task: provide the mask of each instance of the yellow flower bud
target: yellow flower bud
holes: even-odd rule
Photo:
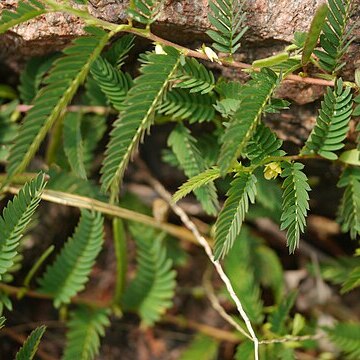
[[[277,162],[271,162],[265,166],[264,173],[264,175],[265,179],[269,180],[277,178],[278,175],[281,174],[282,170],[279,163]]]

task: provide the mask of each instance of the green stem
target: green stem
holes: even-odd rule
[[[55,124],[51,132],[49,144],[46,151],[46,162],[48,166],[51,166],[56,160],[56,155],[59,150],[60,146],[61,148],[63,129],[63,123],[64,115],[62,115]]]
[[[27,275],[24,281],[23,286],[25,288],[21,289],[24,291],[20,291],[18,295],[18,299],[21,299],[25,294],[29,287],[31,281],[34,276],[38,270],[51,253],[54,251],[55,247],[56,246],[52,245],[50,247],[45,250],[45,251],[35,263],[30,270]]]
[[[127,256],[126,235],[123,222],[120,218],[114,218],[112,222],[113,228],[113,234],[115,251],[116,263],[116,278],[115,291],[113,299],[113,306],[119,306],[121,301],[122,296],[124,291],[126,282],[127,260]]]

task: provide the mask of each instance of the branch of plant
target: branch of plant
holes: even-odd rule
[[[173,47],[181,51],[184,55],[201,59],[209,62],[207,55],[201,52],[184,47],[170,41],[162,38],[152,33],[147,29],[143,29],[134,27],[130,24],[117,25],[97,18],[91,15],[86,11],[80,10],[64,4],[59,4],[52,0],[44,0],[54,11],[64,11],[81,18],[89,25],[95,25],[114,32],[114,33],[125,32],[134,34],[160,44]],[[323,86],[334,86],[334,81],[317,78],[307,77],[303,77],[299,75],[290,74],[282,81],[289,81],[309,84]],[[222,65],[240,69],[251,69],[258,72],[260,69],[251,67],[252,65],[227,59],[220,59]]]
[[[0,290],[9,295],[14,297],[23,296],[39,299],[48,300],[52,300],[53,296],[46,294],[37,292],[32,290],[27,289],[24,293],[24,288],[12,286],[4,283],[0,283]],[[103,302],[88,299],[81,297],[76,296],[71,299],[72,303],[77,304],[85,305],[90,307],[103,308],[109,308],[110,304]]]
[[[172,196],[162,185],[159,181],[152,176],[144,163],[138,160],[138,166],[147,174],[144,177],[145,181],[148,182],[163,199],[168,202],[174,213],[178,215],[183,223],[193,234],[199,243],[204,249],[208,257],[214,266],[219,276],[225,285],[232,299],[235,303],[238,311],[245,324],[254,344],[254,356],[255,360],[259,360],[259,341],[255,333],[248,316],[244,310],[241,302],[235,292],[229,279],[223,269],[221,263],[217,260],[215,260],[210,246],[206,239],[202,236],[194,223],[190,219],[183,209],[181,208],[173,201]]]
[[[241,339],[238,334],[211,326],[194,321],[185,319],[183,317],[172,315],[165,315],[161,321],[174,324],[180,327],[185,328],[196,330],[202,333],[220,341],[226,341],[235,343],[239,343]],[[80,297],[73,297],[71,300],[73,304],[80,304],[95,308],[109,308],[112,304],[105,302],[101,302]],[[23,288],[19,288],[2,283],[0,283],[0,290],[11,296],[16,297],[23,292]],[[44,294],[36,292],[36,291],[28,290],[24,295],[28,297],[46,300],[51,300],[54,298],[50,295]],[[0,330],[3,331],[4,329]]]
[[[109,205],[108,203],[99,201],[92,198],[77,195],[53,190],[44,190],[41,196],[43,200],[67,206],[98,211],[104,214],[128,220],[142,223],[166,232],[178,238],[197,244],[197,241],[193,234],[189,231],[180,226],[158,221],[154,218],[143,214],[113,205]],[[13,186],[6,186],[2,191],[13,194],[16,194],[20,191],[21,187],[12,185]]]
[[[206,294],[212,306],[217,313],[227,322],[243,335],[249,339],[252,340],[251,336],[227,313],[220,303],[215,293],[212,285],[210,279],[211,272],[209,267],[205,272],[203,276],[203,286]]]
[[[221,305],[218,298],[215,293],[212,285],[210,279],[210,271],[205,271],[203,278],[203,286],[210,302],[213,307],[219,314],[226,321],[242,334],[251,340],[248,334],[244,332],[240,325],[227,313]],[[318,340],[325,337],[325,333],[319,333],[314,335],[292,336],[288,336],[281,338],[276,338],[268,340],[263,340],[259,341],[259,345],[273,344],[278,343],[294,342],[298,342],[310,340]]]
[[[69,112],[93,113],[100,115],[117,114],[117,113],[114,109],[110,107],[98,106],[74,105],[69,105],[66,110]],[[21,104],[16,107],[16,111],[21,112],[26,112],[30,110],[33,106],[34,105],[29,105]],[[4,107],[6,106],[5,104]]]
[[[170,323],[182,328],[189,328],[200,332],[211,337],[220,341],[226,341],[236,343],[240,343],[241,339],[238,334],[228,331],[220,329],[207,325],[199,323],[198,322],[181,317],[172,315],[164,315],[163,321]]]

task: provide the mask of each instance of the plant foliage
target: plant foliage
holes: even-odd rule
[[[245,85],[239,95],[240,105],[230,120],[222,140],[222,146],[218,162],[219,167],[223,176],[227,172],[239,155],[243,153],[249,141],[252,137],[260,121],[261,116],[273,93],[278,83],[278,78],[275,73],[267,69],[263,69],[260,73],[252,74],[253,79]]]
[[[183,125],[179,123],[168,138],[168,145],[171,146],[177,158],[187,177],[192,177],[201,173],[206,169],[206,165],[199,151],[196,146],[196,139],[192,137],[189,130]],[[197,198],[201,203],[204,209],[207,213],[215,215],[217,212],[218,204],[216,190],[213,182],[207,182],[207,184],[196,189],[193,190]]]
[[[136,310],[145,326],[150,326],[159,320],[166,310],[172,306],[172,297],[173,299],[176,284],[175,279],[176,274],[172,267],[172,261],[168,258],[161,242],[161,235],[150,242],[142,236],[136,237],[137,251],[137,262],[138,266],[136,276],[131,282],[127,288],[124,295],[123,302],[125,309]]]
[[[224,268],[230,279],[237,296],[241,299],[244,309],[252,322],[258,324],[262,323],[263,317],[263,303],[261,298],[260,283],[260,278],[257,277],[256,268],[260,265],[254,262],[257,249],[256,240],[245,226],[243,226],[240,233],[235,237],[233,246],[230,250],[224,261]]]
[[[273,156],[282,157],[286,152],[279,150],[282,145],[282,141],[278,139],[276,135],[266,126],[264,124],[260,124],[256,130],[254,135],[249,142],[247,146],[246,151],[247,156],[251,161],[253,163],[259,163],[268,157]]]
[[[24,70],[20,76],[20,84],[18,88],[21,98],[25,104],[31,104],[36,95],[39,90],[45,74],[49,71],[54,61],[58,56],[57,54],[52,56],[36,57],[32,58],[28,61]]]
[[[295,32],[293,42],[277,53],[245,64],[236,55],[245,31],[245,0],[208,0],[208,17],[211,29],[206,31],[219,55],[203,43],[197,51],[154,35],[151,26],[168,4],[173,11],[187,12],[185,4],[162,0],[130,0],[125,21],[117,24],[97,18],[88,11],[88,0],[19,0],[17,10],[4,10],[12,4],[1,5],[0,33],[10,29],[5,36],[5,57],[8,51],[7,39],[16,41],[17,25],[42,14],[59,11],[78,20],[80,36],[60,53],[30,59],[18,76],[7,76],[0,85],[0,162],[7,171],[0,175],[2,197],[17,193],[4,209],[0,225],[0,329],[5,321],[1,314],[13,312],[12,297],[36,297],[51,301],[68,329],[63,359],[92,360],[99,356],[100,342],[112,317],[132,312],[139,316],[142,330],[155,325],[169,309],[176,314],[163,317],[175,326],[197,329],[209,336],[196,334],[180,358],[206,360],[231,356],[235,346],[223,346],[220,339],[238,342],[235,359],[254,359],[257,341],[244,338],[241,330],[229,332],[200,323],[198,318],[181,318],[179,312],[205,295],[201,286],[183,284],[195,265],[194,280],[201,278],[203,269],[201,257],[190,258],[199,250],[184,241],[199,240],[222,282],[214,281],[214,294],[229,312],[239,309],[241,319],[233,318],[250,335],[253,328],[259,341],[259,359],[292,360],[304,351],[324,359],[328,355],[316,341],[320,326],[309,311],[304,317],[296,301],[296,292],[287,291],[288,280],[277,252],[270,247],[277,227],[286,231],[289,253],[294,252],[305,229],[309,206],[309,181],[316,186],[317,178],[305,176],[303,163],[314,163],[319,156],[322,163],[331,164],[331,175],[341,174],[337,185],[342,195],[337,220],[325,233],[348,232],[352,239],[360,238],[360,137],[352,144],[360,129],[357,117],[360,113],[360,69],[355,69],[354,81],[347,65],[342,80],[338,74],[352,54],[346,54],[353,38],[353,0],[330,0],[317,8],[308,32]],[[305,143],[301,150],[291,144],[294,138],[283,134],[284,144],[278,137],[279,130],[289,128],[282,123],[293,116],[286,113],[293,95],[276,90],[283,80],[318,86],[328,85],[315,124],[308,139],[296,135],[296,144]],[[332,257],[330,262],[319,256],[319,266],[309,267],[311,273],[341,287],[341,294],[360,287],[360,249],[356,249],[355,256]],[[155,141],[146,141],[139,154],[170,188],[174,185],[172,171],[183,172],[187,179],[172,198],[176,202],[193,192],[202,207],[183,200],[178,206],[196,218],[189,220],[146,172],[146,167],[139,161],[139,170],[131,166],[127,174],[132,179],[119,189],[131,159],[154,123]],[[340,358],[359,359],[359,323],[339,324],[325,331],[342,353]],[[82,209],[77,227],[67,241],[61,237],[63,215],[49,206],[35,219],[34,214],[41,198],[51,202]],[[45,328],[41,327],[31,333],[15,359],[33,359]],[[97,278],[100,272],[113,270],[114,278],[97,288],[97,300],[87,295],[96,282],[91,281],[88,292],[77,296],[86,287],[91,273]],[[43,272],[37,275],[57,245],[60,251]],[[37,223],[48,236],[38,245]],[[152,40],[156,49],[136,57],[140,48],[149,47]],[[108,242],[97,266],[95,262],[104,244],[105,230]],[[29,254],[37,252],[32,265],[22,260]],[[158,169],[156,156],[161,153],[166,164]],[[186,229],[172,223],[177,213]],[[322,223],[315,215],[321,203],[314,209],[313,224]],[[33,175],[37,168],[46,169],[46,175]],[[214,297],[206,291],[212,305],[219,311]],[[6,69],[14,69],[13,62],[5,58]],[[105,227],[102,213],[112,217]],[[175,269],[180,267],[178,293]],[[218,196],[224,202],[220,213]],[[193,2],[196,10],[204,2]],[[40,285],[32,289],[33,279]],[[155,191],[166,200],[158,199]]]
[[[40,326],[31,332],[31,333],[21,348],[16,355],[16,360],[31,360],[33,359],[35,355],[41,339],[46,330],[46,326]]]
[[[210,1],[209,4],[211,11],[208,16],[210,23],[214,26],[216,30],[209,30],[206,32],[214,42],[213,47],[220,52],[227,53],[232,56],[240,47],[240,41],[245,32],[247,31],[248,27],[244,25],[245,19],[244,4],[244,0],[218,0],[214,1]]]
[[[330,338],[335,344],[338,347],[342,350],[344,354],[346,359],[351,360],[357,360],[360,356],[359,340],[360,334],[360,325],[355,323],[338,323],[335,327],[331,329],[327,329]]]
[[[349,123],[352,111],[352,95],[350,87],[344,87],[341,79],[339,79],[336,84],[335,89],[328,88],[324,98],[321,104],[321,109],[317,118],[316,124],[303,150],[303,153],[315,153],[331,160],[336,160],[337,156],[334,152],[344,147],[343,143],[349,129]]]
[[[81,119],[82,121],[81,113],[67,113],[64,119],[63,123],[63,127],[64,149],[68,161],[72,170],[78,177],[82,179],[86,179],[86,171],[84,162],[84,158],[83,143],[81,135]]]
[[[132,80],[129,74],[123,72],[112,65],[109,61],[104,58],[100,56],[94,62],[91,68],[91,73],[99,86],[116,110],[121,111],[123,108],[123,103],[125,99],[128,92],[132,85]]]
[[[188,179],[183,185],[181,185],[177,192],[174,194],[173,198],[175,202],[179,201],[179,200],[195,190],[212,182],[220,177],[220,172],[217,167],[213,167],[204,171],[197,175]]]
[[[190,93],[196,93],[205,94],[209,93],[214,89],[215,85],[215,79],[213,74],[211,71],[207,70],[205,66],[199,62],[194,58],[182,58],[182,66],[177,77],[178,82],[173,86],[175,87],[185,89],[189,89]]]
[[[179,360],[191,360],[195,359],[200,360],[215,360],[217,357],[219,343],[215,341],[210,337],[202,335],[197,335],[190,344],[188,348],[181,354]]]
[[[256,177],[250,173],[240,173],[231,183],[230,189],[227,194],[227,198],[215,224],[215,240],[214,255],[215,259],[221,259],[228,253],[232,246],[241,229],[242,224],[249,207],[249,202],[253,203],[255,202],[256,188]]]
[[[68,331],[66,335],[67,340],[65,350],[62,359],[65,360],[72,360],[76,358],[83,360],[87,360],[94,359],[99,352],[100,346],[100,338],[105,335],[105,328],[110,325],[109,316],[108,317],[109,311],[106,309],[93,309],[85,307],[79,307],[70,313],[70,320],[68,323]]]
[[[309,61],[314,49],[316,46],[322,27],[325,22],[328,11],[328,6],[324,3],[319,6],[316,11],[311,23],[310,28],[305,41],[303,49],[301,62],[304,67]]]
[[[188,91],[181,89],[174,89],[167,93],[165,98],[158,110],[160,113],[177,120],[189,120],[190,123],[209,121],[213,120],[215,116],[215,110],[213,106],[213,100],[211,96],[207,95],[203,95],[196,93],[189,93]]]
[[[164,0],[133,0],[130,6],[127,11],[130,16],[135,20],[140,23],[145,24],[148,26],[155,21],[164,2]]]
[[[124,105],[125,106],[120,118],[114,123],[114,127],[111,133],[111,138],[106,151],[105,158],[102,169],[102,183],[104,191],[110,189],[116,193],[126,167],[132,155],[135,151],[145,132],[152,125],[155,111],[162,99],[179,65],[180,59],[177,51],[168,49],[169,55],[159,55],[152,53],[146,55],[144,64],[141,69],[142,75],[136,79],[134,85],[129,92]]]
[[[309,198],[308,192],[311,190],[308,184],[306,175],[301,171],[304,167],[304,165],[297,163],[286,163],[284,166],[284,170],[281,176],[285,179],[283,183],[282,208],[283,211],[281,217],[281,230],[287,230],[287,244],[290,253],[293,253],[299,245],[300,235],[304,230],[306,223],[306,217],[309,206],[308,204]]]
[[[75,296],[78,292],[83,290],[96,259],[102,247],[104,234],[103,233],[103,217],[98,213],[82,210],[81,217],[79,223],[72,237],[68,239],[61,252],[57,257],[54,263],[47,268],[45,274],[40,280],[40,291],[53,296],[55,308],[62,304],[66,304],[70,302],[71,297]]]
[[[76,39],[71,46],[67,48],[63,51],[64,55],[56,61],[49,75],[45,80],[46,86],[39,91],[34,101],[34,105],[26,115],[14,144],[10,151],[9,162],[7,169],[9,176],[11,177],[20,172],[24,171],[39,147],[46,134],[61,114],[71,100],[79,86],[81,85],[88,73],[93,60],[97,57],[109,39],[109,35],[105,32],[97,28],[87,28],[87,31],[92,35]]]
[[[340,205],[338,213],[338,220],[341,224],[343,232],[350,232],[351,239],[354,239],[360,235],[360,169],[356,167],[348,167],[343,173],[337,185],[339,187],[345,189]]]
[[[28,0],[26,1],[20,0],[17,9],[14,11],[4,10],[1,15],[0,22],[0,34],[15,26],[19,24],[27,21],[44,13],[45,13],[45,9],[43,4],[36,0]]]
[[[35,212],[36,208],[38,207],[45,184],[44,175],[39,174],[35,179],[28,183],[20,190],[19,194],[15,196],[13,200],[9,201],[0,218],[0,280],[12,266],[17,253],[18,246],[26,228]]]
[[[314,54],[319,58],[319,64],[321,68],[331,73],[337,73],[346,63],[341,61],[353,39],[351,35],[353,28],[348,26],[350,18],[352,6],[352,0],[329,0],[328,3],[329,10],[327,15],[327,19],[322,28],[322,33],[320,37],[320,44],[323,50],[314,50]]]

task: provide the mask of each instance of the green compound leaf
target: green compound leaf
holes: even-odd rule
[[[135,238],[137,246],[137,261],[138,265],[137,272],[135,277],[126,289],[123,300],[124,308],[128,310],[136,310],[142,320],[142,323],[146,326],[151,326],[160,319],[167,309],[171,307],[176,285],[175,279],[176,274],[172,267],[172,261],[166,256],[166,252],[161,241],[163,237],[162,233],[151,242],[145,237],[140,236]]]
[[[56,59],[60,56],[56,54],[52,56],[35,57],[30,59],[27,63],[25,68],[20,76],[20,84],[18,88],[20,95],[21,100],[26,104],[30,104],[36,96],[39,90],[45,74],[49,71],[55,59]]]
[[[217,167],[213,167],[202,172],[201,173],[190,178],[184,184],[179,187],[178,191],[174,194],[173,198],[175,202],[179,201],[181,199],[197,189],[210,183],[217,179],[221,176],[219,169]]]
[[[82,113],[70,113],[70,112],[66,114],[63,123],[63,135],[64,151],[67,157],[69,163],[72,170],[79,178],[83,179],[87,179],[86,172],[84,162],[84,154],[83,143],[81,133],[81,129]]]
[[[188,91],[181,89],[174,89],[167,93],[162,105],[158,108],[158,112],[177,120],[188,120],[190,124],[197,122],[201,123],[201,122],[214,120],[215,115],[215,110],[213,106],[213,98],[207,94],[203,95],[195,93],[189,93]]]
[[[7,169],[10,177],[25,170],[27,166],[35,154],[48,131],[50,129],[74,96],[78,88],[86,78],[93,60],[98,56],[108,40],[110,35],[99,29],[95,28],[87,28],[87,30],[92,36],[81,37],[75,40],[72,45],[63,51],[64,56],[55,61],[53,68],[45,81],[47,85],[39,91],[34,101],[34,105],[27,114],[19,131],[18,135],[10,152],[9,161]]]
[[[278,76],[272,71],[265,68],[261,70],[261,72],[252,74],[253,79],[246,84],[239,95],[240,105],[230,120],[222,140],[222,146],[218,162],[222,175],[225,175],[239,155],[242,154],[249,141],[252,137],[261,119],[261,116],[278,84]]]
[[[321,30],[325,22],[328,11],[328,6],[325,4],[323,4],[318,7],[316,11],[313,19],[311,23],[309,31],[306,38],[303,50],[301,62],[304,67],[309,61],[312,53],[317,44],[319,36],[320,36]]]
[[[350,360],[356,360],[360,358],[360,349],[359,345],[360,331],[360,324],[356,323],[338,323],[334,328],[330,329],[326,329],[330,339],[344,353],[345,359]]]
[[[291,292],[287,297],[283,298],[282,302],[278,306],[271,314],[269,318],[269,322],[271,325],[271,331],[278,335],[286,335],[287,331],[285,327],[285,323],[290,311],[294,305],[297,296],[297,292]]]
[[[24,232],[40,202],[42,192],[46,184],[44,178],[44,174],[39,174],[35,179],[28,183],[26,183],[19,193],[12,201],[9,201],[0,218],[0,279],[13,266],[19,244]]]
[[[309,199],[308,192],[311,190],[308,184],[306,175],[301,171],[304,167],[304,165],[297,163],[286,163],[283,165],[284,169],[281,175],[281,177],[285,178],[283,185],[281,225],[281,230],[287,229],[287,244],[290,253],[294,253],[299,244],[300,236],[306,225],[306,217],[309,207],[308,203]]]
[[[4,33],[11,28],[19,24],[27,21],[31,19],[47,12],[44,7],[42,3],[36,0],[28,0],[26,1],[19,1],[17,9],[15,11],[3,10],[1,15],[0,22],[0,34]]]
[[[209,4],[211,11],[208,16],[210,23],[215,27],[216,31],[210,29],[206,32],[214,42],[213,47],[220,52],[226,53],[232,55],[237,51],[240,46],[240,40],[248,28],[245,24],[245,13],[243,8],[245,1],[241,0],[218,0],[214,1],[210,1]]]
[[[174,85],[175,88],[189,89],[190,93],[198,93],[205,94],[210,92],[214,89],[215,85],[215,79],[213,73],[207,69],[204,65],[200,63],[194,58],[188,58],[183,59],[184,62],[179,73],[176,78],[179,82]]]
[[[353,103],[351,89],[350,87],[343,87],[343,82],[339,78],[334,89],[328,87],[327,91],[321,104],[321,108],[314,128],[302,151],[303,154],[311,153],[315,153],[331,160],[335,160],[339,157],[334,152],[344,147],[343,143],[349,129],[349,122],[351,118],[352,108]]]
[[[135,36],[131,34],[127,34],[122,36],[115,41],[112,45],[109,50],[106,51],[103,55],[106,60],[112,65],[119,68],[123,65],[128,53],[134,46]]]
[[[34,357],[38,348],[41,339],[46,330],[46,326],[41,326],[32,331],[28,338],[26,340],[22,347],[18,352],[16,355],[16,360],[32,360]]]
[[[184,171],[186,176],[190,178],[201,173],[207,168],[203,158],[196,145],[196,139],[192,137],[189,130],[182,124],[178,124],[174,130],[173,130],[168,139],[168,144],[172,149],[181,167]],[[217,198],[216,188],[212,181],[207,183],[207,184],[194,190],[195,195],[200,202],[207,213],[212,215],[216,215],[219,206]]]
[[[62,360],[71,360],[75,359],[84,360],[92,360],[98,355],[100,347],[100,338],[105,335],[105,328],[110,325],[109,316],[109,311],[106,309],[97,309],[82,307],[80,307],[70,313],[70,320],[68,323],[69,330],[66,334],[66,345]]]
[[[46,271],[42,279],[40,279],[40,292],[48,294],[54,297],[54,304],[56,308],[63,304],[70,303],[71,298],[84,289],[90,273],[97,257],[102,247],[104,235],[103,224],[103,217],[98,213],[82,210],[81,217],[79,223],[72,237],[68,239],[61,252],[52,265],[47,267]]]
[[[123,104],[129,90],[133,84],[132,80],[129,74],[123,72],[115,67],[108,61],[104,58],[100,56],[94,62],[91,68],[91,73],[94,79],[115,109],[119,111],[123,110],[124,107]]]
[[[355,268],[348,274],[347,273],[347,278],[341,290],[341,293],[346,293],[360,286],[360,266],[359,266]]]
[[[282,145],[282,140],[278,139],[277,137],[268,127],[261,123],[257,128],[255,134],[249,142],[245,151],[248,157],[253,164],[259,163],[269,156],[283,156],[286,152],[279,150]]]
[[[130,16],[132,18],[136,21],[143,24],[149,25],[156,21],[158,15],[165,0],[133,0],[130,6],[127,10],[127,12]]]
[[[214,256],[215,260],[223,258],[229,251],[233,245],[235,239],[240,232],[242,224],[249,207],[249,202],[253,203],[255,202],[256,188],[256,177],[250,173],[240,173],[239,176],[232,181],[230,188],[227,194],[228,198],[227,198],[215,224],[215,239]]]
[[[117,193],[124,172],[131,157],[136,150],[138,145],[153,122],[155,111],[162,99],[180,63],[179,53],[175,50],[171,48],[167,48],[169,55],[159,55],[152,53],[145,56],[145,63],[141,68],[142,74],[134,81],[134,85],[129,91],[124,104],[124,110],[119,118],[114,123],[102,168],[102,187],[105,191],[111,188],[112,192]]]
[[[346,64],[340,60],[345,54],[354,38],[350,37],[354,28],[348,26],[351,14],[353,0],[329,0],[328,2],[329,10],[326,21],[323,25],[322,29],[322,33],[320,37],[320,44],[323,50],[314,50],[314,54],[319,58],[319,64],[321,68],[330,73],[336,73]]]
[[[338,214],[338,221],[341,225],[342,231],[345,232],[350,232],[350,237],[353,239],[360,235],[360,169],[357,167],[347,167],[341,176],[337,185],[340,188],[345,188],[345,190],[339,207]]]
[[[210,337],[198,333],[192,341],[187,349],[180,355],[179,360],[195,360],[193,359],[202,360],[215,360],[217,357],[219,345],[217,341]]]

